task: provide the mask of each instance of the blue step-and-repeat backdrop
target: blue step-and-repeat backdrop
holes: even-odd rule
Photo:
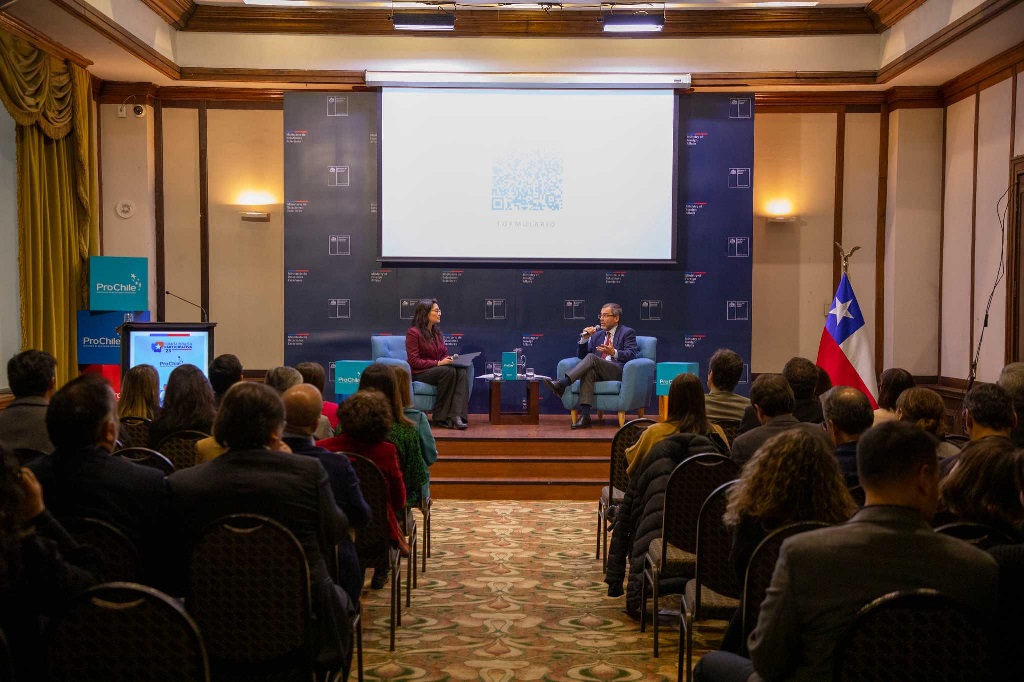
[[[405,335],[417,299],[436,297],[443,311],[442,326],[450,352],[483,352],[476,362],[475,375],[487,373],[503,352],[521,348],[526,364],[540,374],[553,375],[559,359],[573,355],[581,327],[594,324],[602,304],[616,301],[624,308],[621,322],[658,339],[658,360],[699,362],[702,379],[706,377],[708,359],[719,346],[732,348],[749,361],[751,332],[752,238],[753,102],[752,95],[700,94],[678,96],[677,264],[596,266],[476,264],[415,265],[382,263],[377,260],[380,96],[376,93],[288,93],[284,97],[285,177],[285,363],[316,361],[328,368],[327,399],[333,395],[333,363],[337,360],[369,360],[371,335]],[[487,413],[486,384],[478,379],[469,412]],[[560,400],[542,390],[542,413],[563,412]],[[503,400],[515,405],[525,399],[525,390],[520,386],[504,392]],[[749,371],[736,391],[747,392]],[[501,257],[501,244],[495,244],[495,257]],[[623,141],[628,143],[628,129],[622,128]],[[448,131],[456,145],[458,132]]]

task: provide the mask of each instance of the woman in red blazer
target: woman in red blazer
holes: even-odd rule
[[[412,325],[406,333],[406,349],[413,380],[436,386],[437,394],[432,416],[434,424],[448,428],[467,429],[469,376],[467,374],[468,368],[455,366],[446,348],[440,328],[441,311],[435,299],[422,299],[416,306]]]

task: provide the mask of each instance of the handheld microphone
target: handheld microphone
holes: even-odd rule
[[[208,322],[208,313],[204,307],[189,300],[179,296],[175,294],[168,290],[165,290],[164,293],[184,302],[200,309],[203,315],[203,321],[204,323]]]

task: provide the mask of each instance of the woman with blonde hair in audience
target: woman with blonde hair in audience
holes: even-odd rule
[[[857,508],[848,490],[833,449],[823,430],[821,437],[807,431],[794,429],[775,436],[759,448],[743,468],[738,483],[729,490],[724,523],[733,528],[733,544],[730,556],[739,586],[743,583],[750,558],[757,546],[769,533],[787,524],[805,521],[819,521],[831,524],[847,521]],[[740,619],[734,617],[722,645],[723,650],[739,653],[742,643]]]
[[[118,417],[122,419],[128,417],[134,417],[152,420],[158,416],[160,410],[159,399],[160,386],[158,371],[150,364],[140,364],[129,369],[122,378],[121,391],[118,403]]]
[[[1014,445],[1007,438],[991,437],[969,442],[960,453],[958,461],[947,476],[940,483],[941,512],[937,516],[938,523],[957,521],[977,523],[988,526],[1006,535],[1012,542],[1017,543],[1024,541],[1021,528],[1024,523],[1024,506],[1018,486],[1018,463]]]
[[[150,439],[151,447],[157,448],[165,437],[179,431],[190,430],[210,434],[216,414],[215,396],[211,385],[201,370],[194,365],[186,364],[177,367],[171,372],[164,394],[163,407],[159,416],[152,423],[150,429]]]
[[[910,422],[934,436],[941,441],[937,450],[937,455],[940,460],[956,454],[961,451],[955,444],[942,440],[944,434],[943,421],[945,414],[945,405],[941,395],[929,389],[916,387],[908,389],[901,393],[896,403],[895,415],[898,420]]]
[[[874,412],[874,424],[876,425],[883,422],[896,419],[895,410],[898,398],[904,391],[915,387],[915,382],[912,375],[906,370],[901,368],[890,368],[881,373],[878,384],[878,408]]]
[[[413,406],[410,375],[403,367],[396,365],[388,365],[394,376],[396,387],[396,396],[403,406],[403,414],[415,427],[419,438],[420,448],[420,454],[427,469],[427,480],[423,487],[421,502],[429,497],[429,467],[437,460],[438,454],[434,437],[427,417],[424,413]]]
[[[729,448],[728,438],[720,426],[709,421],[706,416],[703,387],[699,378],[691,374],[679,374],[672,380],[669,390],[666,420],[650,426],[641,435],[637,441],[624,452],[628,463],[627,473],[633,476],[652,447],[666,438],[677,433],[689,433],[706,436],[720,453],[728,454]]]

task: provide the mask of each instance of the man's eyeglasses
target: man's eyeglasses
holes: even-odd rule
[[[615,315],[610,313],[600,313],[599,316],[600,317],[604,318],[605,317],[615,317]]]

